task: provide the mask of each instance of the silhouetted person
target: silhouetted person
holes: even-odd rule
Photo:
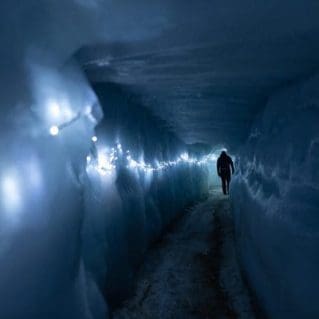
[[[231,175],[234,174],[234,165],[232,160],[230,156],[224,151],[223,150],[220,156],[217,161],[217,171],[218,175],[222,180],[222,187],[224,195],[229,194],[229,186],[231,179]]]

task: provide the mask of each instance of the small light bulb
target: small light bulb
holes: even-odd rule
[[[93,136],[92,139],[93,142],[96,143],[98,139],[97,136]]]
[[[57,136],[59,133],[59,127],[55,125],[51,127],[50,130],[50,134],[53,136]]]

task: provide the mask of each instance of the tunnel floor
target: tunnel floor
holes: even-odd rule
[[[149,252],[144,263],[139,271],[135,293],[131,299],[127,300],[121,308],[115,311],[112,318],[119,319],[129,318],[150,319],[227,318],[256,318],[248,292],[241,277],[235,251],[232,220],[231,215],[231,204],[229,198],[222,195],[219,189],[212,189],[207,200],[192,207],[163,239],[160,243]]]

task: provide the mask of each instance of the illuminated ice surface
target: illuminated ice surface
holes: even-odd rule
[[[211,184],[217,181],[214,164],[218,152],[224,145],[236,159],[237,176],[232,186],[237,241],[244,272],[263,311],[273,319],[319,318],[319,308],[316,298],[319,284],[318,267],[318,100],[319,28],[319,4],[317,0],[301,1],[192,1],[170,0],[154,1],[102,0],[30,1],[4,0],[0,5],[2,14],[1,27],[0,119],[1,123],[0,146],[0,318],[7,319],[71,319],[106,319],[109,308],[124,300],[134,282],[134,273],[150,244],[159,238],[168,224],[189,204],[202,198]]]
[[[2,195],[1,195],[4,211],[6,211],[9,213],[13,213],[13,214],[17,212],[21,209],[22,202],[22,198],[21,189],[19,184],[19,180],[17,174],[12,174],[8,173],[2,177],[1,182]]]

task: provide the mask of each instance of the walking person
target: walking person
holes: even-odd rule
[[[231,179],[231,175],[234,174],[234,166],[233,162],[231,158],[226,152],[227,151],[222,151],[222,152],[217,161],[217,172],[222,181],[222,188],[224,195],[230,194],[229,193],[229,187]]]

